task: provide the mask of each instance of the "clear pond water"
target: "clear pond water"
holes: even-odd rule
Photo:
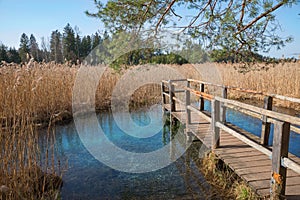
[[[201,144],[197,143],[192,144],[185,154],[169,166],[153,172],[141,173],[128,173],[115,170],[103,164],[93,157],[85,147],[77,133],[74,123],[56,127],[56,137],[55,135],[57,155],[63,161],[68,161],[63,174],[63,186],[61,190],[62,199],[68,199],[72,200],[81,199],[207,199],[208,197],[217,196],[216,192],[213,192],[211,186],[206,182],[198,168],[199,161],[198,154]],[[134,152],[151,152],[163,147],[169,143],[170,139],[170,127],[167,125],[159,132],[152,137],[140,139],[126,135],[117,125],[113,118],[112,113],[106,112],[98,115],[98,120],[107,137],[116,145],[121,148]],[[142,125],[146,125],[150,122],[147,113],[143,111],[132,112],[131,116],[136,123]],[[170,150],[170,155],[175,154],[177,149],[183,147],[177,147]],[[150,111],[159,113],[158,117],[162,118],[162,110]],[[178,134],[183,131],[183,126],[177,130]],[[182,146],[186,142],[182,136]],[[97,143],[97,138],[92,142]],[[90,130],[92,135],[93,130]]]
[[[178,159],[168,166],[157,171],[144,173],[128,173],[115,170],[103,164],[93,157],[85,147],[77,133],[74,123],[56,127],[56,135],[55,139],[57,156],[62,160],[67,162],[63,175],[64,184],[61,190],[62,199],[157,199],[203,199],[218,198],[218,191],[214,190],[205,180],[198,168],[199,160],[199,150],[203,146],[198,142],[193,143],[185,153]],[[110,112],[106,112],[98,115],[98,121],[104,132],[107,138],[120,148],[133,152],[151,152],[166,146],[170,141],[170,127],[167,122],[166,125],[161,127],[161,131],[149,138],[135,138],[127,135],[119,128]],[[227,120],[260,137],[261,127],[261,121],[252,117],[231,110],[227,111]],[[136,123],[142,126],[150,123],[149,115],[144,110],[132,112],[131,117]],[[291,135],[290,152],[300,157],[300,135],[292,132]],[[163,120],[161,108],[157,110],[152,110],[159,119]],[[175,132],[173,129],[172,133],[182,134],[184,127],[179,127]],[[176,154],[176,150],[181,146],[170,149],[169,156]],[[205,102],[205,109],[210,111],[210,102]],[[182,144],[186,144],[185,137],[182,137]],[[97,144],[97,138],[91,142]],[[125,123],[129,119],[123,118]],[[89,132],[93,134],[93,128]],[[90,116],[86,116],[87,120]]]

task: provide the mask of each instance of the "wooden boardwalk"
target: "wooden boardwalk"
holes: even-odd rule
[[[299,170],[300,162],[300,158],[289,153],[284,157],[281,151],[278,174],[281,176],[280,184],[284,183],[286,185],[283,190],[275,190],[274,187],[279,186],[274,183],[276,167],[276,158],[277,146],[274,147],[261,144],[262,139],[249,133],[246,131],[229,123],[223,122],[222,126],[213,120],[216,116],[211,117],[210,114],[204,111],[200,111],[200,109],[192,108],[189,103],[190,94],[185,94],[185,101],[175,97],[176,92],[175,87],[170,86],[167,93],[163,83],[162,91],[163,95],[163,106],[164,110],[169,111],[171,115],[182,123],[186,125],[186,133],[195,137],[205,144],[209,148],[213,150],[219,159],[223,160],[235,173],[249,184],[255,192],[263,198],[273,198],[277,197],[291,199],[300,199],[300,175]],[[213,138],[216,130],[212,124],[215,123],[219,126],[219,138]],[[175,99],[172,101],[167,102],[164,95],[168,94]],[[292,163],[287,168],[284,158],[288,159],[287,163]],[[217,112],[221,112],[213,109],[211,114],[213,115]],[[201,97],[205,96],[213,100],[213,97],[209,97],[204,94]],[[282,141],[279,146],[284,146]],[[184,91],[188,91],[186,87]],[[283,130],[281,135],[284,134]],[[177,106],[177,109],[173,109]]]

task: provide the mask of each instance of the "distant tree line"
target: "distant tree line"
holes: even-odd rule
[[[246,51],[242,51],[238,54],[229,50],[221,49],[217,49],[206,51],[202,48],[201,44],[189,39],[182,41],[183,46],[168,52],[160,49],[142,49],[136,50],[126,53],[115,60],[108,60],[107,57],[112,57],[119,48],[124,45],[124,41],[115,39],[116,35],[109,35],[106,31],[101,35],[97,32],[91,35],[81,36],[78,27],[72,28],[70,24],[67,24],[64,28],[62,33],[57,30],[52,31],[49,41],[46,41],[43,37],[40,46],[32,33],[29,37],[24,33],[21,35],[19,49],[17,49],[0,44],[0,61],[19,63],[26,63],[32,58],[38,62],[48,62],[53,61],[56,63],[63,63],[67,62],[76,63],[81,63],[90,53],[94,49],[99,46],[97,50],[93,52],[92,58],[94,59],[92,64],[105,63],[103,64],[111,63],[111,67],[118,69],[123,66],[137,65],[146,63],[161,64],[174,64],[197,63],[203,63],[208,61],[219,62],[230,62],[230,63],[259,61],[262,62],[276,62],[278,59],[266,57],[256,53]]]
[[[24,33],[21,35],[19,48],[17,49],[0,44],[0,61],[19,63],[23,63],[27,62],[32,58],[38,62],[45,62],[54,61],[57,63],[63,63],[67,61],[74,63],[82,61],[90,52],[94,48],[102,42],[102,38],[98,32],[94,34],[81,37],[79,34],[79,31],[74,31],[70,24],[67,24],[64,28],[63,33],[56,30],[51,33],[50,40],[49,42],[46,42],[45,38],[42,38],[41,45],[38,44],[36,38],[32,33],[29,37]]]

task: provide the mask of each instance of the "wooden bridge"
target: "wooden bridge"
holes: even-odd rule
[[[240,177],[247,182],[250,187],[262,198],[281,199],[300,199],[300,158],[288,152],[290,141],[290,131],[300,134],[300,118],[278,112],[272,111],[272,103],[274,98],[285,101],[300,103],[300,99],[248,90],[240,88],[220,85],[209,83],[191,79],[162,81],[162,103],[164,111],[169,111],[171,116],[186,125],[186,135],[191,142],[196,138],[209,148]],[[261,120],[261,130],[260,137],[254,135],[226,121],[226,110],[232,109]],[[237,101],[227,99],[227,95],[230,90],[264,96],[264,107],[262,108]],[[220,90],[220,95],[216,95],[208,94],[207,87],[216,88]],[[204,100],[208,100],[211,104],[211,113],[204,109]],[[273,146],[268,143],[271,134],[271,124],[274,125],[273,140]]]

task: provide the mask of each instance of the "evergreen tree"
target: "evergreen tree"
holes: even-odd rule
[[[28,37],[24,32],[21,36],[20,42],[20,46],[19,51],[20,57],[22,62],[27,62],[29,58],[30,49],[29,45],[30,47],[29,39]]]
[[[93,49],[97,47],[102,41],[101,37],[96,31],[95,35],[92,35],[92,47],[91,48]]]
[[[88,55],[91,51],[92,44],[91,43],[91,38],[88,34],[88,36],[84,36],[82,39],[81,46],[81,52],[80,57],[83,59],[85,59],[86,55],[87,57]]]
[[[76,46],[75,35],[74,31],[70,25],[69,23],[65,26],[63,36],[63,53],[64,59],[66,59],[68,61],[76,62]]]
[[[50,42],[50,58],[51,60],[56,62],[57,63],[62,63],[63,61],[62,44],[61,33],[57,30],[52,32]]]
[[[39,55],[39,49],[38,44],[36,40],[36,39],[32,33],[30,36],[30,42],[29,47],[31,56],[37,61],[41,61]]]
[[[8,52],[7,53],[8,58],[8,62],[19,63],[21,62],[21,59],[18,52],[15,48],[9,48]]]
[[[0,62],[3,61],[8,62],[7,49],[7,47],[3,44],[1,44],[0,47]]]
[[[81,55],[81,39],[79,35],[80,34],[76,34],[75,42],[76,54],[76,59],[80,59]]]

